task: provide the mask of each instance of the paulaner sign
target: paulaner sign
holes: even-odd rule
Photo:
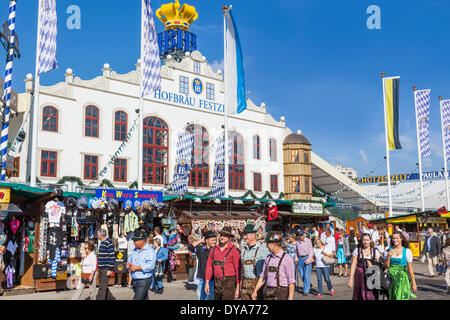
[[[293,201],[292,206],[292,214],[297,215],[323,215],[324,213],[324,209],[323,204],[322,202],[308,201]]]
[[[388,176],[378,176],[374,177],[370,177],[358,178],[353,179],[354,182],[358,184],[371,184],[387,182],[388,180]],[[391,181],[411,181],[420,179],[419,173],[413,173],[409,174],[391,175]],[[428,172],[422,173],[422,177],[424,180],[437,179],[445,179],[445,171],[436,171],[434,172]]]

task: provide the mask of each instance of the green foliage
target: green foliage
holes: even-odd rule
[[[79,186],[84,186],[84,184],[81,179],[77,177],[65,176],[64,177],[60,179],[57,183],[58,184],[63,184],[68,181],[73,182],[77,182]]]

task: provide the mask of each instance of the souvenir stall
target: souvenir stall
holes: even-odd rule
[[[435,229],[441,228],[443,229],[448,228],[447,215],[449,214],[441,214],[437,211],[428,211],[426,212],[422,212],[406,215],[388,218],[379,219],[371,221],[374,225],[381,225],[387,228],[389,233],[391,235],[397,224],[401,228],[405,228],[409,236],[410,248],[412,251],[414,257],[419,257],[423,248],[426,235],[427,229],[431,227]]]
[[[55,195],[50,191],[38,188],[32,188],[26,185],[10,183],[0,183],[0,294],[7,295],[16,290],[22,290],[22,293],[32,293],[34,289],[33,268],[36,255],[36,232],[43,203]]]
[[[312,226],[320,226],[320,224],[325,222],[329,220],[330,216],[325,210],[323,202],[318,201],[302,200],[297,200],[289,201],[285,200],[283,201],[277,201],[279,209],[279,213],[283,219],[283,225],[287,225],[290,226],[290,229],[297,229],[305,227],[309,227],[311,231]]]

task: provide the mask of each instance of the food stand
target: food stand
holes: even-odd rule
[[[318,226],[320,222],[328,221],[330,216],[325,212],[324,203],[320,201],[300,200],[294,200],[292,201],[282,201],[281,205],[280,214],[285,220],[291,228],[309,226],[307,227]],[[287,209],[289,211],[284,211],[283,209]]]

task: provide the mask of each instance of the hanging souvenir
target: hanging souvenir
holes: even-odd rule
[[[197,231],[199,228],[199,224],[197,220],[193,220],[195,221],[192,221],[192,227],[194,231]]]
[[[14,235],[15,235],[19,227],[20,223],[21,222],[14,217],[13,216],[10,222],[10,228]]]

